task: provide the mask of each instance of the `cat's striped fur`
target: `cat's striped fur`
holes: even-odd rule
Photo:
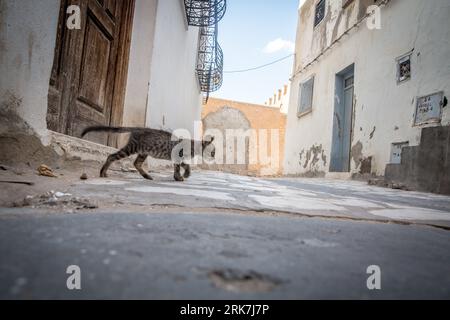
[[[195,153],[194,140],[183,140],[179,139],[174,141],[172,133],[160,130],[144,128],[109,127],[105,126],[93,126],[85,129],[82,134],[82,137],[91,132],[130,133],[130,137],[126,146],[116,153],[109,156],[100,173],[100,177],[107,177],[107,171],[112,163],[138,153],[138,156],[134,164],[139,173],[146,179],[153,180],[152,177],[141,167],[149,156],[156,159],[168,160],[174,162],[174,179],[177,181],[183,181],[189,177],[191,173],[190,165],[186,164],[183,160],[194,157]],[[191,156],[184,154],[181,145],[186,146],[186,142],[191,147]],[[206,147],[210,146],[214,140],[213,138],[208,141],[202,141],[202,154]],[[172,159],[172,152],[176,146],[180,157],[177,159]],[[212,146],[210,155],[214,158],[214,149]],[[184,170],[184,175],[182,176],[180,171],[182,167]]]

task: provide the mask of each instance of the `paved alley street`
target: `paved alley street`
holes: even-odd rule
[[[450,41],[450,0],[294,0],[238,1],[216,0],[88,0],[64,1],[0,0],[0,300],[156,300],[145,312],[178,319],[260,318],[291,319],[279,313],[292,310],[296,316],[307,313],[296,300],[450,300]],[[313,305],[314,313],[330,310],[336,318],[336,309]],[[272,300],[293,300],[279,308]]]
[[[217,172],[194,171],[192,178],[182,183],[173,181],[170,172],[153,175],[155,182],[142,179],[135,173],[119,174],[111,173],[110,178],[75,182],[48,200],[41,196],[23,208],[0,209],[0,298],[66,298],[239,299],[358,298],[450,298],[450,197],[369,186],[364,182],[320,179],[287,178],[271,179],[252,178]],[[70,291],[66,287],[68,265],[79,265],[82,276],[82,291]],[[367,268],[373,265],[379,266],[381,271],[381,290],[367,290]],[[89,205],[74,207],[72,199],[82,199]]]

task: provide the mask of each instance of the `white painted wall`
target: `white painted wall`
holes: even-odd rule
[[[193,134],[194,122],[201,120],[201,105],[202,98],[196,74],[196,67],[198,43],[199,28],[186,26],[184,9],[181,0],[165,0],[158,3],[155,33],[148,101],[147,118],[147,126],[158,129],[175,130],[181,128],[189,130]]]
[[[280,109],[280,112],[284,114],[288,114],[290,95],[290,84],[286,84],[281,88],[276,91],[273,96],[268,99],[264,104],[266,106]],[[279,94],[281,89],[281,98]]]
[[[154,36],[155,32],[156,16],[158,0],[136,0],[131,41],[129,62],[127,83],[124,107],[123,122],[124,126],[135,127],[144,127],[146,123],[146,116],[148,92],[150,78]]]
[[[49,142],[46,129],[47,99],[50,77],[53,61],[60,4],[60,0],[43,0],[38,2],[31,0],[0,0],[0,105],[5,108],[12,98],[21,101],[16,111],[36,132],[42,139],[45,144]]]
[[[412,127],[417,97],[441,91],[448,97],[450,92],[450,48],[448,40],[450,36],[450,2],[446,0],[393,0],[381,10],[382,30],[370,30],[363,24],[347,36],[310,67],[296,75],[327,46],[357,20],[361,0],[355,0],[348,15],[339,18],[342,0],[328,0],[327,13],[325,19],[315,32],[313,28],[314,11],[316,0],[307,0],[300,9],[297,36],[294,76],[291,83],[291,95],[287,126],[284,170],[286,174],[302,174],[310,171],[327,172],[329,168],[333,126],[335,75],[349,65],[355,63],[355,97],[354,134],[352,145],[362,142],[364,157],[373,156],[372,169],[375,174],[383,175],[386,165],[390,159],[391,143],[409,141],[411,146],[419,144],[422,127]],[[316,75],[312,112],[300,118],[296,117],[299,97],[299,85],[312,75]],[[398,86],[396,81],[396,58],[412,50],[412,79]],[[303,150],[308,151],[313,145],[322,145],[327,161],[318,161],[313,167],[309,165],[304,169],[304,158],[301,164],[298,156]],[[448,105],[443,112],[442,125],[450,125],[450,108]],[[360,172],[352,159],[351,172]],[[376,128],[372,140],[369,134]]]
[[[127,126],[144,126],[169,129],[185,128],[193,132],[195,121],[200,121],[201,105],[201,96],[195,71],[199,29],[194,27],[187,28],[182,0],[137,0],[133,28],[128,77],[126,92],[123,123]],[[49,81],[54,57],[60,0],[41,0],[38,6],[34,0],[0,0],[0,106],[5,106],[12,101],[20,103],[16,111],[41,137],[44,142],[49,141],[46,121]]]

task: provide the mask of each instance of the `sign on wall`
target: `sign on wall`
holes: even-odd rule
[[[441,121],[444,96],[444,92],[439,92],[433,94],[417,98],[417,102],[416,109],[414,125],[420,125],[432,123],[440,123]]]
[[[391,154],[390,163],[393,164],[401,164],[402,154],[403,148],[407,147],[409,146],[409,142],[403,142],[399,143],[393,143],[391,147]]]

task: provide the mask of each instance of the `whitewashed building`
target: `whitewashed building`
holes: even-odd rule
[[[298,10],[298,26],[296,42],[296,54],[291,82],[291,91],[286,136],[284,169],[286,174],[317,175],[333,175],[346,177],[352,174],[365,173],[384,175],[387,165],[402,163],[402,149],[420,147],[423,129],[429,127],[444,128],[450,124],[450,111],[446,96],[450,91],[450,0],[305,0]],[[433,170],[449,170],[448,161],[441,167],[437,167]],[[448,145],[448,139],[440,142]]]
[[[279,109],[281,113],[286,114],[288,113],[289,102],[290,96],[290,86],[289,84],[285,84],[282,88],[278,89],[273,95],[272,97],[265,101],[264,105],[270,107],[277,108]]]
[[[221,84],[222,60],[221,51],[216,39],[209,34],[225,13],[226,1],[167,0],[1,0],[0,6],[0,103],[3,109],[8,109],[19,116],[40,138],[44,144],[49,144],[56,137],[74,137],[75,141],[85,127],[91,125],[127,126],[161,128],[172,130],[182,128],[194,132],[194,121],[200,121],[203,95],[218,88]],[[120,143],[115,136],[94,135],[87,137],[92,141],[102,144],[117,147]]]

